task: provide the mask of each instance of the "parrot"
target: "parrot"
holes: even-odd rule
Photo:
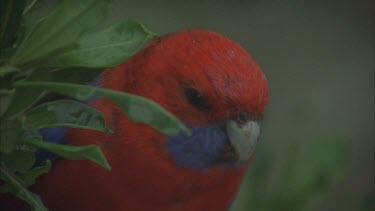
[[[131,122],[115,103],[103,98],[94,99],[87,104],[103,113],[110,128],[115,132],[111,134],[76,128],[46,128],[42,136],[47,140],[52,136],[68,144],[76,146],[94,144],[100,146],[112,168],[110,172],[96,164],[86,160],[71,161],[64,159],[56,160],[50,172],[39,177],[36,183],[30,189],[39,195],[47,208],[53,211],[66,210],[159,210],[167,211],[182,210],[228,210],[235,198],[245,174],[253,158],[255,147],[259,139],[262,122],[269,96],[267,80],[262,70],[249,53],[236,42],[216,32],[202,29],[186,29],[157,37],[136,54],[118,66],[107,68],[99,75],[97,82],[100,87],[142,96],[156,102],[183,122],[191,130],[191,136],[182,132],[175,135],[165,135],[146,124]]]

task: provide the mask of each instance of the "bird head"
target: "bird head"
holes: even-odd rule
[[[207,168],[215,164],[234,166],[246,162],[252,154],[259,137],[261,121],[268,99],[268,87],[266,79],[262,71],[249,54],[237,43],[215,32],[195,29],[196,30],[186,30],[173,34],[163,36],[155,40],[143,50],[125,63],[107,72],[117,72],[108,80],[104,73],[103,77],[107,82],[104,86],[137,94],[153,100],[161,105],[172,113],[189,127],[192,132],[191,136],[181,133],[175,136],[166,137],[166,143],[169,152],[178,166],[197,169]]]

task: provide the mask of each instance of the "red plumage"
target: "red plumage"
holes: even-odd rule
[[[112,168],[109,173],[101,167],[88,161],[77,161],[61,160],[57,161],[51,172],[40,177],[37,183],[32,189],[41,196],[47,207],[53,210],[226,210],[236,194],[248,164],[241,167],[224,168],[216,164],[204,171],[176,166],[165,144],[165,136],[146,125],[131,122],[114,103],[102,99],[94,101],[91,105],[103,112],[109,125],[116,133],[111,134],[79,129],[70,130],[67,136],[72,145],[97,144],[101,146]],[[186,30],[173,34],[164,36],[155,40],[143,50],[124,63],[114,68],[109,68],[100,75],[100,85],[103,87],[135,94],[150,98],[161,105],[188,125],[206,125],[225,120],[243,111],[253,115],[260,115],[264,112],[268,97],[267,82],[261,70],[246,51],[234,42],[214,32],[201,30]],[[203,111],[195,108],[187,102],[184,93],[185,87],[191,87],[202,92],[211,108]]]

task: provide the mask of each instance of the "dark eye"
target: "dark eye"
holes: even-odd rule
[[[208,104],[206,102],[201,93],[200,93],[196,90],[192,88],[189,88],[185,89],[185,94],[187,99],[190,104],[201,110],[204,110],[209,108]]]

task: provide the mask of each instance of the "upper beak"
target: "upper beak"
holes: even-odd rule
[[[235,119],[227,120],[226,125],[227,134],[231,145],[235,155],[236,155],[237,161],[242,163],[247,161],[253,153],[259,137],[260,131],[260,122],[255,120],[251,120],[250,118],[243,118],[239,119]]]

